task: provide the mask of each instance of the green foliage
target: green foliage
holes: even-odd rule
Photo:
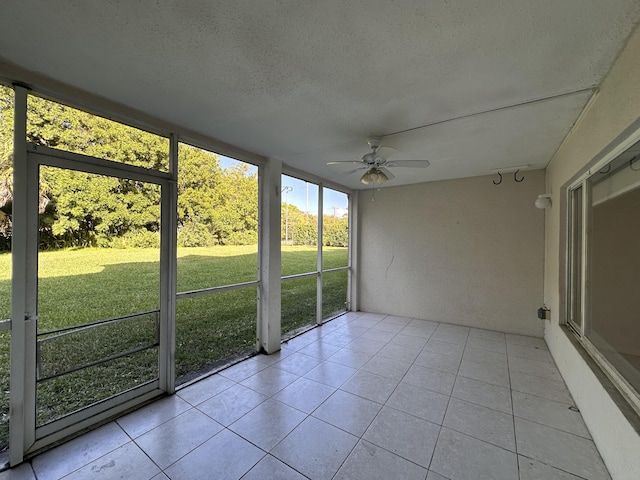
[[[179,227],[177,239],[178,245],[180,247],[208,247],[216,245],[216,241],[214,236],[206,225],[192,221],[190,221]]]
[[[323,246],[344,247],[348,246],[349,233],[348,228],[348,217],[346,216],[341,218],[325,215],[323,221]]]
[[[0,85],[0,251],[10,248],[9,240],[11,236],[11,203],[13,184],[12,186],[13,138],[14,100],[13,92],[10,88]]]
[[[219,187],[220,202],[216,207],[213,213],[213,223],[217,228],[217,243],[221,245],[257,243],[258,219],[258,184],[256,174],[251,174],[247,164],[232,167],[224,171],[224,180]]]
[[[131,164],[146,168],[164,171],[168,171],[168,160],[169,144],[168,139],[140,130],[45,99],[30,94],[27,105],[27,140],[34,144],[102,158],[116,162]]]
[[[317,245],[317,223],[310,221],[303,221],[290,227],[290,238],[294,245],[310,245],[312,246]]]
[[[293,245],[306,245],[313,246],[317,245],[318,239],[317,231],[318,227],[318,220],[316,215],[307,214],[301,211],[295,205],[282,204],[282,211],[281,238],[283,242]],[[348,216],[339,217],[328,215],[323,215],[323,246],[348,247]]]
[[[45,249],[79,246],[117,247],[156,246],[155,233],[159,231],[160,191],[156,185],[42,166],[40,177],[40,244]],[[221,167],[216,154],[181,143],[178,154],[178,242],[180,246],[246,245],[258,243],[258,189],[257,174],[246,163],[226,169]],[[28,96],[27,140],[32,143],[157,170],[168,171],[168,139],[161,137],[34,96]],[[11,234],[13,91],[6,87],[0,87],[0,251],[9,248]],[[296,206],[283,204],[282,239],[293,245],[317,245],[317,216],[302,212]],[[325,246],[348,246],[348,218],[324,215],[323,242]]]
[[[155,185],[50,167],[42,167],[40,173],[40,244],[43,249],[83,246],[116,247],[155,246],[160,216],[160,189]],[[180,144],[178,157],[178,231],[180,246],[202,246],[257,243],[258,184],[256,172],[245,164],[225,169],[220,166],[217,155],[191,146]],[[28,96],[27,139],[31,143],[161,171],[168,171],[169,144],[168,139],[38,97]],[[10,88],[0,86],[0,251],[8,249],[11,235],[13,94]]]

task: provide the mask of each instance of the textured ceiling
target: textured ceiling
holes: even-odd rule
[[[495,168],[522,165],[545,168],[640,18],[639,0],[586,1],[582,0],[469,0],[411,1],[365,0],[307,2],[267,0],[243,1],[148,1],[84,0],[70,1],[24,0],[3,3],[0,19],[0,57],[8,62],[265,157],[277,157],[288,165],[353,188],[361,188],[357,175],[339,176],[353,165],[326,166],[326,161],[357,160],[368,151],[367,136],[382,135],[384,144],[398,149],[392,159],[429,159],[433,165],[426,169],[392,169],[396,177],[388,185],[488,174]]]

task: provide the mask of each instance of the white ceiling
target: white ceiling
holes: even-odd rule
[[[396,177],[385,186],[488,174],[495,168],[526,164],[531,169],[545,167],[612,64],[640,17],[639,0],[466,0],[410,1],[366,0],[302,2],[298,0],[213,1],[22,0],[2,3],[0,22],[0,59],[262,156],[279,158],[286,164],[352,188],[362,188],[357,175],[339,176],[353,165],[327,166],[328,161],[358,159],[368,151],[367,136],[384,135],[383,144],[398,149],[392,159],[429,159],[433,165],[426,169],[393,168]]]

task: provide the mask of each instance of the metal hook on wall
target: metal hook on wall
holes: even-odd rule
[[[518,179],[517,176],[519,169],[514,172],[514,181],[519,183],[523,181],[524,180],[524,176],[521,177],[523,178]]]
[[[598,172],[601,174],[606,174],[610,172],[611,168],[611,164],[610,162],[607,166],[606,170],[604,169],[602,169]]]
[[[636,171],[640,171],[640,168],[637,169],[632,167],[634,163],[638,158],[638,156],[636,154],[630,161],[630,165],[629,165],[631,170]]]
[[[501,173],[499,172],[497,172],[497,174],[499,177],[500,178],[498,182],[497,183],[494,179],[493,181],[493,184],[496,185],[498,185],[502,183],[503,178]]]

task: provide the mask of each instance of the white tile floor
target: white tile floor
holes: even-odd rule
[[[486,479],[497,480],[610,479],[580,414],[569,409],[573,401],[542,339],[419,320],[373,314],[349,313],[286,343],[279,354],[254,357],[179,391],[175,396],[165,398],[39,456],[17,468],[0,473],[0,480],[17,479],[220,479],[402,479],[441,480]]]

